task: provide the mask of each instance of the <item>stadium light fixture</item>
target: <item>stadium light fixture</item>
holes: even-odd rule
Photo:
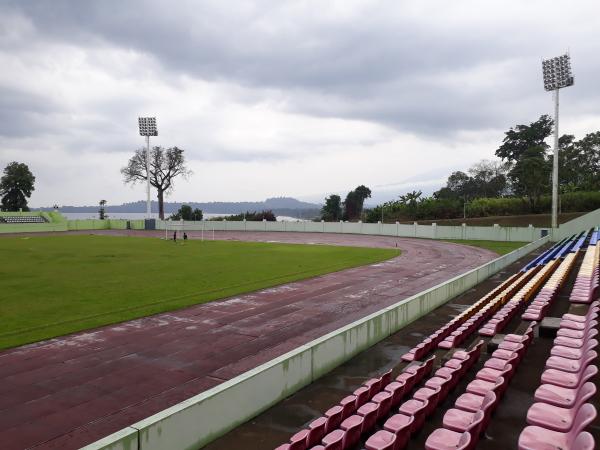
[[[158,134],[156,124],[156,117],[139,117],[138,120],[139,130],[139,134],[146,137],[146,166],[147,176],[146,178],[147,184],[146,188],[147,192],[147,205],[146,212],[147,218],[151,218],[151,209],[150,186],[150,136],[157,136]]]
[[[545,91],[552,91],[554,94],[555,117],[554,118],[554,151],[553,164],[552,187],[552,228],[558,228],[558,170],[559,150],[558,146],[559,134],[559,89],[574,85],[574,79],[571,69],[570,55],[567,53],[553,58],[542,60],[542,64],[544,87]]]

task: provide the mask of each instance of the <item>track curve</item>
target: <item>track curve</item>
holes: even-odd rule
[[[215,239],[401,248],[401,256],[381,263],[350,269],[247,294],[24,346],[0,353],[0,438],[4,449],[37,448],[78,448],[236,376],[294,348],[362,317],[496,258],[496,254],[487,250],[439,241],[366,235],[266,232],[215,232]],[[97,234],[161,236],[160,232],[101,231]],[[200,238],[199,232],[188,232],[190,238]]]

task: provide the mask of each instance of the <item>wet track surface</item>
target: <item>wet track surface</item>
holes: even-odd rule
[[[203,391],[326,333],[497,257],[490,251],[438,241],[377,236],[304,233],[216,232],[215,239],[222,239],[400,248],[403,255],[382,263],[351,269],[184,309],[79,333],[0,352],[0,440],[3,449],[40,448],[78,448]],[[164,233],[158,232],[98,231],[102,234],[162,237]],[[200,232],[187,232],[191,239],[200,237]]]

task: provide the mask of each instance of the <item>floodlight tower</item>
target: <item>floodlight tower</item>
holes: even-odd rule
[[[151,210],[150,187],[150,136],[157,136],[156,117],[139,117],[138,119],[139,131],[140,135],[146,137],[146,168],[147,176],[146,178],[147,184],[146,188],[147,192],[147,205],[146,212],[147,218],[151,218]]]
[[[558,228],[558,184],[559,136],[559,89],[570,86],[574,84],[574,79],[572,75],[570,61],[570,56],[568,53],[563,55],[542,61],[544,87],[546,91],[553,91],[554,95],[555,109],[554,126],[554,151],[553,164],[552,187],[552,228]]]

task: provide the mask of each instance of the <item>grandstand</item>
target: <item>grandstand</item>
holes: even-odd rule
[[[598,413],[592,402],[597,389],[593,379],[597,373],[598,295],[600,251],[597,228],[563,240],[555,244],[404,354],[396,365],[402,371],[394,377],[391,369],[365,382],[290,436],[289,441],[278,446],[276,450],[333,449],[398,450],[424,447],[429,450],[486,448],[518,448],[522,450],[555,449],[593,450],[596,440],[589,430]],[[513,402],[523,396],[519,389],[511,389],[511,382],[519,371],[542,374],[537,380],[532,404],[524,406],[519,428],[511,425],[511,434],[496,442],[486,436],[486,431],[498,421],[493,412],[509,398]],[[523,361],[529,348],[537,341],[541,342],[534,355],[541,361],[540,367],[525,369]],[[427,420],[435,425],[434,429],[425,426]]]
[[[5,216],[0,216],[0,224],[20,224],[43,223],[47,223],[47,220],[43,216],[39,215],[17,215],[13,216],[7,215],[3,215]]]

